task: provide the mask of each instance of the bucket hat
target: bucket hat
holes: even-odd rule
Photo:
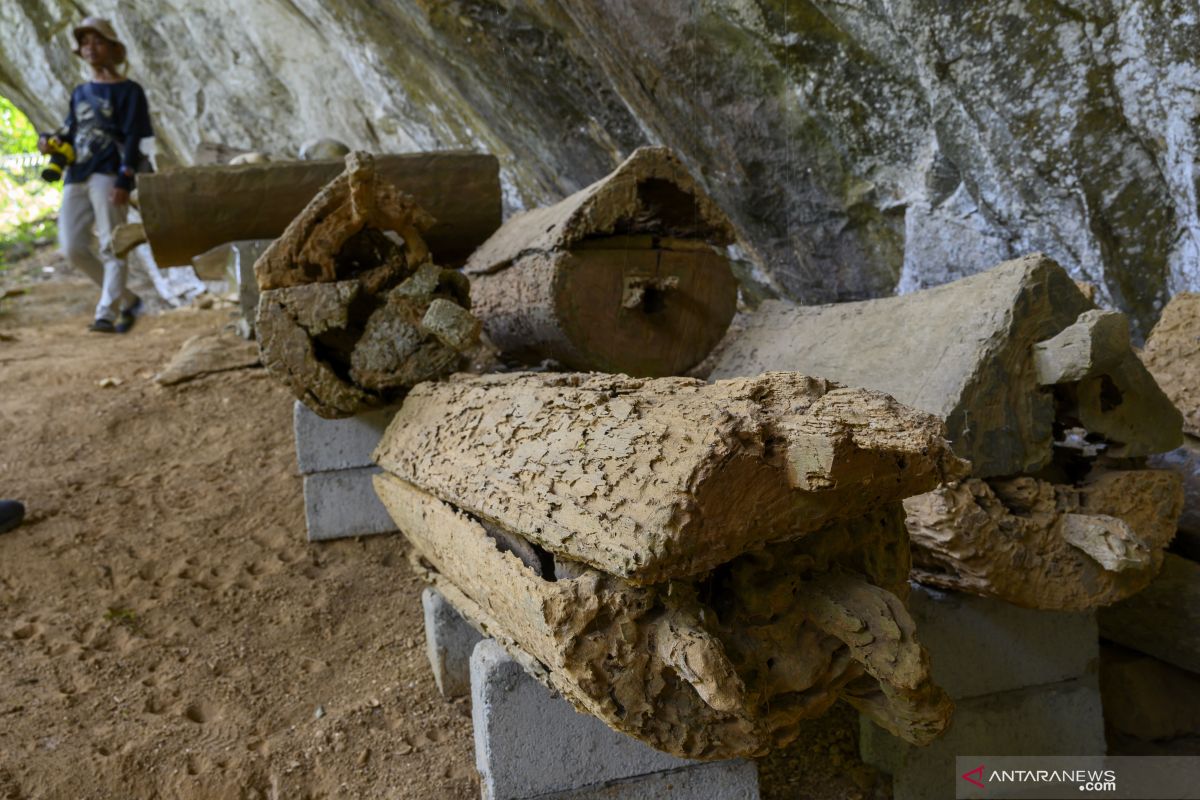
[[[94,32],[118,47],[119,51],[116,63],[119,64],[125,62],[126,52],[126,47],[119,37],[110,21],[100,17],[86,17],[78,26],[74,28],[73,33],[76,42],[76,46],[73,51],[77,56],[81,56],[81,41],[84,34],[88,32]]]

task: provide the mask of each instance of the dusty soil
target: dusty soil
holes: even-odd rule
[[[41,271],[57,259],[45,250],[0,276],[0,293],[25,290],[0,302],[0,496],[24,500],[30,516],[20,528],[0,537],[0,798],[478,798],[467,701],[446,702],[437,693],[425,660],[417,578],[409,570],[403,538],[390,535],[312,545],[305,542],[302,499],[291,434],[291,398],[259,368],[222,373],[165,388],[151,380],[189,337],[227,325],[229,309],[181,310],[145,318],[125,337],[85,333],[97,289],[85,280]],[[775,800],[888,796],[882,780],[857,760],[853,714],[844,709],[817,723],[802,744],[763,761],[763,796]]]

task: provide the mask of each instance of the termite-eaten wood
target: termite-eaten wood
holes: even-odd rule
[[[1066,610],[1086,610],[1106,605],[1145,589],[1160,570],[1164,550],[1172,539],[1183,502],[1179,479],[1174,473],[1162,470],[1104,471],[1078,485],[1057,484],[1027,476],[1008,479],[970,479],[906,500],[907,524],[913,544],[914,577],[923,583],[979,594],[995,594],[1025,607]]]
[[[471,256],[464,270],[471,279],[473,299],[488,336],[508,359],[532,366],[550,358],[569,368],[648,376],[680,375],[701,361],[721,339],[736,309],[737,284],[723,249],[735,240],[730,222],[673,153],[664,148],[640,148],[608,176],[556,204],[513,217]]]
[[[1035,254],[940,287],[904,296],[827,306],[797,307],[769,300],[747,321],[745,329],[716,355],[713,379],[788,369],[887,392],[901,402],[944,419],[956,454],[971,461],[971,480],[907,501],[918,579],[1031,607],[1081,610],[1111,603],[1142,589],[1158,569],[1182,507],[1180,478],[1163,472],[1138,472],[1146,457],[1180,446],[1182,417],[1132,349],[1126,317],[1097,309],[1057,263]],[[1117,494],[1100,489],[1118,484],[1129,497],[1117,503]]]
[[[480,337],[481,325],[470,313],[469,284],[460,273],[434,265],[421,235],[434,221],[412,198],[377,177],[371,156],[354,152],[346,158],[347,170],[324,188],[255,263],[260,295],[256,325],[264,365],[316,413],[327,418],[348,416],[397,401],[412,386],[488,359],[490,348]]]
[[[1184,482],[1185,502],[1179,525],[1179,538],[1175,548],[1195,560],[1200,560],[1200,293],[1180,293],[1171,299],[1151,332],[1141,356],[1148,369],[1184,416],[1185,441],[1179,448],[1151,459],[1151,465],[1176,471]]]
[[[965,465],[951,455],[940,422],[881,395],[787,372],[710,384],[687,378],[641,379],[609,375],[522,373],[454,377],[418,387],[405,400],[376,449],[376,489],[432,582],[481,630],[506,644],[527,667],[586,711],[666,752],[711,759],[762,754],[795,738],[798,724],[843,697],[894,733],[916,743],[927,743],[946,727],[952,704],[930,680],[928,659],[904,605],[910,562],[900,500],[964,475]]]
[[[375,477],[377,492],[414,548],[415,563],[449,600],[483,632],[504,644],[535,676],[567,697],[576,707],[661,750],[689,758],[714,759],[761,755],[796,738],[800,720],[820,715],[841,697],[896,734],[921,745],[935,738],[948,724],[952,702],[931,680],[927,653],[916,640],[914,625],[901,599],[907,589],[907,549],[899,508],[893,503],[852,520],[836,520],[798,540],[746,553],[705,574],[642,587],[576,562],[565,570],[543,549],[533,566],[502,547],[479,519],[390,474]]]
[[[415,388],[398,411],[374,455],[381,468],[490,523],[516,533],[549,550],[642,585],[709,570],[747,550],[814,531],[832,521],[861,515],[963,475],[964,465],[950,454],[938,419],[903,406],[882,393],[850,388],[788,372],[710,384],[690,378],[642,379],[608,375],[519,373],[455,377]]]

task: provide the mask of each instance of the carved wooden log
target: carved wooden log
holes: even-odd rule
[[[264,366],[289,386],[295,396],[323,417],[349,416],[373,407],[394,403],[412,386],[468,366],[472,359],[486,357],[489,348],[481,341],[479,321],[470,315],[467,281],[460,273],[433,265],[421,234],[433,221],[411,198],[376,176],[372,157],[357,152],[347,157],[347,170],[323,189],[254,265],[260,294],[256,323]]]
[[[906,296],[829,306],[798,307],[768,302],[748,321],[744,332],[716,355],[713,377],[756,374],[766,369],[792,369],[889,392],[901,402],[944,418],[956,454],[972,461],[972,481],[908,502],[919,579],[1034,607],[1076,609],[1111,603],[1142,588],[1157,569],[1180,509],[1178,482],[1154,473],[1122,478],[1124,489],[1135,494],[1127,506],[1082,517],[1075,513],[1081,501],[1112,479],[1091,472],[1099,462],[1140,457],[1177,447],[1181,440],[1181,417],[1133,352],[1124,315],[1094,309],[1063,270],[1047,258],[1035,254],[951,284]],[[1022,472],[1038,475],[1044,495],[1070,505],[1029,518],[1011,511],[996,494]],[[1080,546],[1102,530],[1118,538],[1133,536],[1152,551],[1136,570],[1101,545]],[[1165,516],[1151,525],[1141,513],[1151,508]],[[1115,518],[1099,524],[1095,514]]]
[[[914,577],[921,582],[971,593],[998,596],[1023,607],[1065,610],[1085,610],[1107,605],[1144,589],[1160,571],[1165,547],[1172,539],[1183,499],[1180,477],[1166,470],[1130,470],[1099,473],[1080,486],[1055,484],[1028,476],[1010,479],[968,480],[906,500],[907,524],[913,545]]]
[[[156,262],[161,266],[188,265],[193,257],[228,241],[277,238],[324,186],[342,171],[342,161],[272,162],[241,166],[210,166],[183,168],[139,177],[139,202],[146,233]],[[410,195],[436,220],[423,236],[439,264],[458,265],[501,225],[501,202],[498,162],[492,155],[449,152],[376,156],[376,170],[380,178]]]
[[[944,418],[956,454],[972,462],[972,476],[981,478],[1034,472],[1050,464],[1057,435],[1088,420],[1087,434],[1104,441],[1107,454],[1118,457],[1144,456],[1172,449],[1181,443],[1181,416],[1131,350],[1124,315],[1094,310],[1063,269],[1046,257],[1034,254],[943,286],[903,296],[826,306],[798,307],[769,300],[748,320],[746,329],[719,354],[711,378],[753,375],[769,370],[794,370],[889,393],[902,403]]]
[[[442,593],[482,631],[498,639],[534,674],[583,710],[659,749],[685,757],[711,759],[761,755],[796,738],[799,720],[819,715],[842,696],[891,731],[916,743],[926,743],[945,729],[952,706],[947,696],[931,682],[927,654],[914,638],[914,625],[897,594],[906,592],[907,550],[897,506],[882,506],[853,521],[836,521],[794,543],[778,544],[741,557],[705,575],[641,587],[577,563],[568,565],[540,549],[529,564],[500,545],[514,534],[497,535],[482,521],[386,472],[375,478],[376,490],[414,547],[415,561]]]
[[[472,298],[489,337],[510,360],[535,365],[550,357],[569,368],[648,376],[680,375],[700,362],[721,339],[736,309],[737,284],[722,249],[734,240],[730,223],[675,156],[663,148],[639,148],[610,175],[557,204],[513,217],[472,256],[464,270],[472,280]]]
[[[812,532],[834,519],[854,517],[962,475],[963,465],[948,452],[940,422],[881,395],[787,372],[709,384],[693,379],[633,379],[625,376],[525,374],[456,377],[413,389],[382,439],[374,458],[383,469],[496,526],[514,532],[551,551],[642,585],[706,571],[754,547]]]

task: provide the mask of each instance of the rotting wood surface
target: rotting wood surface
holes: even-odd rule
[[[713,759],[761,755],[796,738],[800,720],[820,715],[841,697],[896,734],[921,745],[936,737],[946,727],[953,704],[930,680],[928,655],[915,639],[914,625],[900,598],[907,590],[908,554],[898,504],[878,506],[856,519],[831,522],[801,539],[748,553],[704,575],[644,586],[539,551],[527,561],[502,543],[513,538],[399,478],[385,473],[375,477],[376,491],[413,545],[415,563],[451,602],[485,633],[508,647],[530,672],[569,699],[576,707],[661,750],[690,758]]]
[[[1028,476],[987,481],[972,479],[905,500],[906,520],[913,544],[914,577],[922,583],[973,593],[997,596],[1023,607],[1063,610],[1086,610],[1105,606],[1143,590],[1154,579],[1160,568],[1183,504],[1182,480],[1176,473],[1164,470],[1128,470],[1097,473],[1079,486],[1055,484]]]
[[[1180,415],[1132,350],[1127,319],[1116,312],[1096,310],[1057,263],[1035,254],[941,287],[899,297],[821,307],[795,307],[768,302],[748,320],[746,329],[716,355],[713,377],[756,374],[767,369],[794,369],[888,392],[900,401],[945,419],[956,455],[970,459],[972,479],[908,501],[917,577],[923,581],[1032,607],[1063,610],[1092,608],[1119,600],[1143,588],[1158,569],[1181,509],[1179,481],[1159,472],[1137,472],[1146,456],[1176,447],[1182,439]],[[1122,492],[1101,491],[1119,480]]]
[[[554,205],[514,216],[472,255],[464,270],[472,281],[472,297],[487,334],[508,359],[532,366],[550,358],[568,368],[655,377],[682,374],[702,360],[722,337],[736,309],[738,287],[723,249],[734,240],[731,224],[673,153],[664,148],[639,148],[611,174]]]
[[[313,411],[326,418],[343,417],[398,401],[411,386],[490,359],[490,348],[480,337],[481,325],[470,313],[468,282],[460,273],[433,265],[421,234],[433,221],[411,198],[377,176],[374,160],[365,153],[352,153],[346,158],[347,170],[323,189],[256,262],[255,272],[260,294],[256,325],[264,365]]]
[[[159,266],[188,265],[193,257],[227,242],[250,239],[277,238],[320,191],[344,169],[342,161],[273,162],[242,166],[208,166],[184,168],[139,177],[140,207],[147,237]],[[448,152],[375,156],[378,177],[409,195],[436,220],[423,235],[439,264],[449,266],[460,264],[501,225],[501,199],[498,160],[492,155]]]
[[[709,384],[691,378],[634,379],[627,376],[517,373],[504,375],[456,376],[449,381],[420,385],[411,392],[381,440],[374,459],[384,469],[488,523],[516,533],[548,550],[642,585],[707,571],[747,550],[815,531],[833,520],[858,516],[963,475],[964,465],[951,455],[939,420],[901,405],[886,395],[787,372]]]

